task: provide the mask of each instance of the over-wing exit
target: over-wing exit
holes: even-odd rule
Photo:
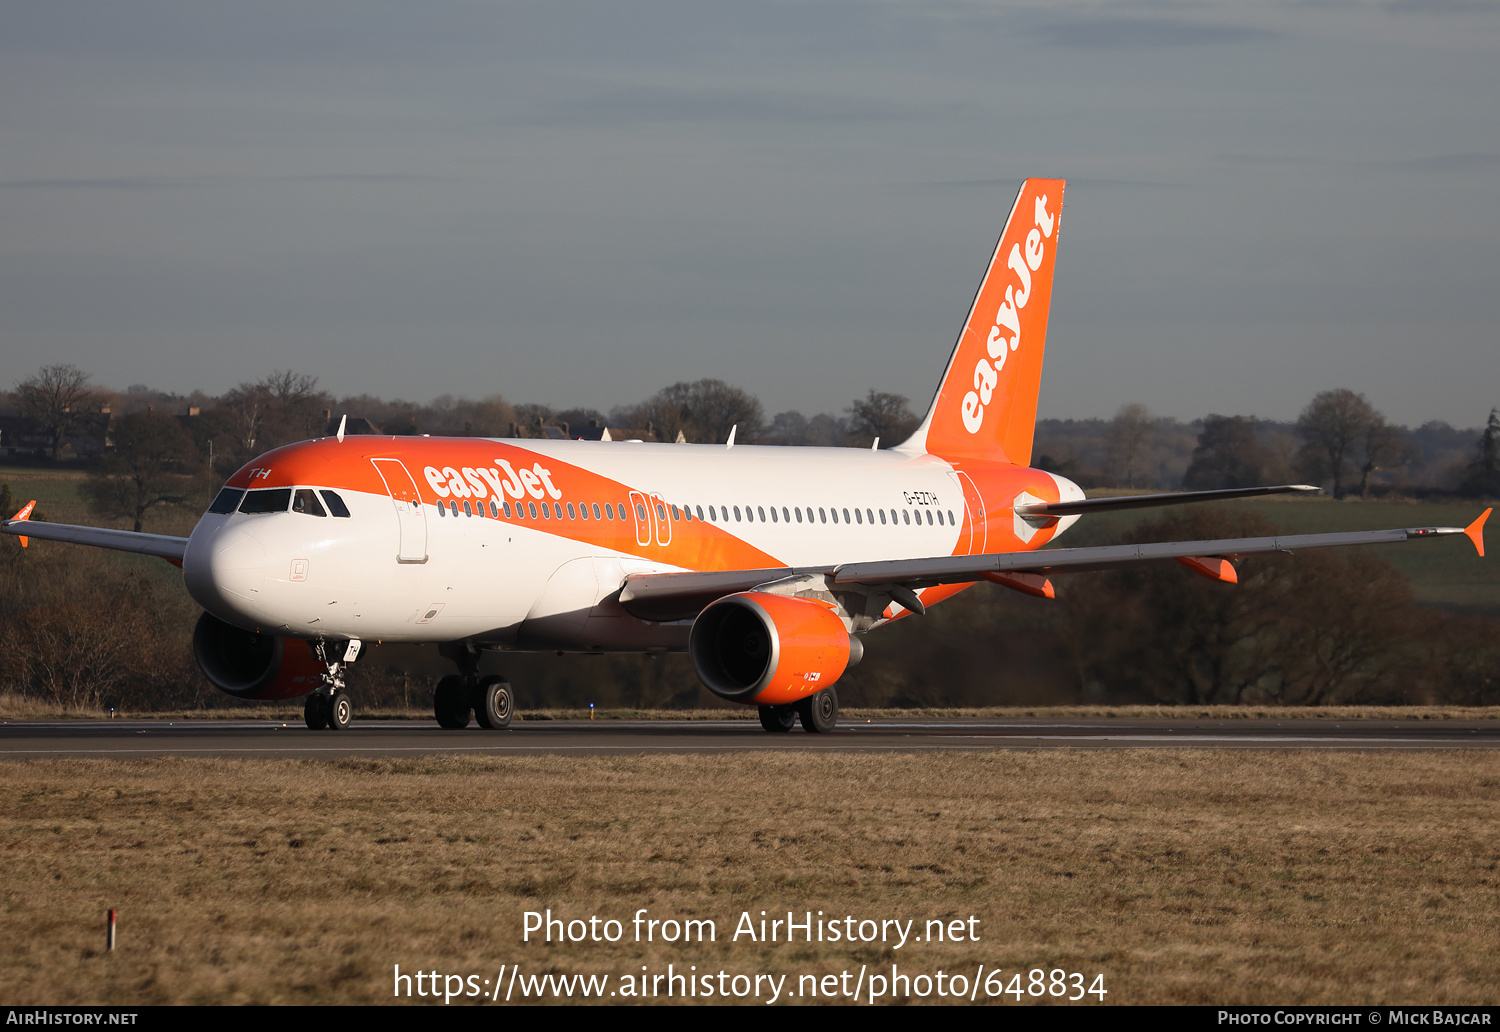
[[[438,684],[433,709],[441,726],[505,728],[512,717],[511,687],[502,678],[478,676],[483,651],[687,652],[703,684],[722,698],[756,707],[766,731],[832,731],[838,718],[836,681],[863,656],[865,636],[885,624],[914,615],[981,580],[1052,598],[1052,576],[1131,563],[1175,560],[1194,574],[1233,584],[1242,557],[1307,548],[1406,541],[1464,533],[1482,555],[1484,513],[1468,526],[1040,550],[1088,512],[1316,489],[1301,485],[1100,499],[1029,463],[1065,191],[1062,180],[1030,179],[1021,187],[925,418],[909,440],[887,451],[704,444],[337,436],[276,448],[234,473],[188,538],[30,522],[28,508],[0,526],[6,533],[156,555],[182,566],[185,587],[204,610],[192,638],[198,665],[217,688],[244,699],[305,698],[306,723],[314,729],[347,727],[353,714],[344,675],[368,642],[436,643],[457,669]]]

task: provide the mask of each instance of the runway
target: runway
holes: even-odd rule
[[[844,722],[830,735],[816,735],[797,730],[781,734],[765,733],[755,721],[516,721],[508,731],[446,731],[424,722],[367,720],[343,732],[312,732],[300,724],[262,721],[8,721],[0,724],[0,759],[17,760],[69,757],[126,758],[173,756],[321,759],[434,755],[618,755],[766,750],[862,751],[956,751],[1075,748],[1090,749],[1155,748],[1382,750],[1500,748],[1500,721],[1429,720],[1421,721],[1297,719],[1287,720],[1128,719],[1124,718],[1012,719],[1001,722],[958,718]]]

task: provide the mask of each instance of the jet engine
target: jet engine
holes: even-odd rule
[[[863,656],[862,642],[851,636],[831,606],[815,599],[747,592],[723,597],[704,609],[693,624],[689,644],[690,656],[700,680],[717,695],[731,701],[761,705],[784,705],[794,703],[832,684]]]
[[[194,656],[201,670],[214,686],[228,694],[242,699],[275,700],[304,696],[316,689],[326,668],[313,652],[310,643],[301,639],[279,637],[241,629],[205,612],[196,624],[193,636]]]

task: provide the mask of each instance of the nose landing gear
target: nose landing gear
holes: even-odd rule
[[[304,703],[304,721],[311,730],[347,730],[352,720],[352,705],[345,687],[344,675],[347,666],[357,658],[362,644],[357,638],[346,642],[316,642],[312,647],[326,668],[318,688],[306,697]]]

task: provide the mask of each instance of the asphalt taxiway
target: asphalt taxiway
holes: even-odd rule
[[[508,731],[444,730],[420,721],[358,721],[346,731],[311,731],[300,724],[260,720],[146,721],[7,721],[0,724],[0,760],[76,757],[112,758],[174,756],[334,759],[345,757],[393,757],[429,754],[478,755],[701,753],[759,750],[903,751],[1076,748],[1330,749],[1335,750],[1500,749],[1500,721],[1432,720],[1417,721],[1300,719],[1284,720],[1234,719],[1025,718],[1000,721],[953,718],[845,720],[833,734],[767,733],[754,721],[617,721],[516,721]]]

